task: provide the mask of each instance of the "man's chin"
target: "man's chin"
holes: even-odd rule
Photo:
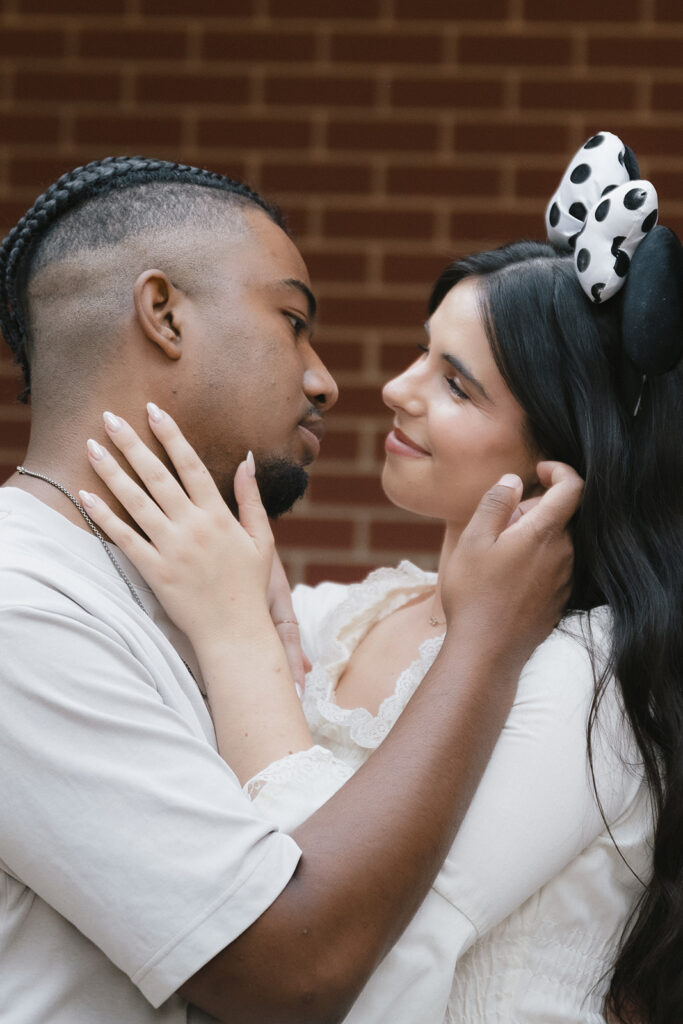
[[[256,480],[258,484],[262,502],[269,518],[276,518],[290,510],[297,500],[301,498],[306,490],[308,482],[308,475],[305,469],[297,463],[279,458],[274,458],[257,464]]]

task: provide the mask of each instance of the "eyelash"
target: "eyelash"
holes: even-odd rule
[[[444,375],[444,378],[454,396],[460,399],[469,400],[469,396],[456,384],[455,379]],[[417,348],[424,354],[429,354],[429,347],[422,343],[417,343]]]
[[[308,326],[307,322],[297,315],[290,312],[285,312],[285,317],[289,320],[295,335],[298,337],[302,332],[306,330]]]

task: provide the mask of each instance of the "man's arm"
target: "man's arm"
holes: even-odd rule
[[[568,592],[572,548],[564,530],[580,499],[581,483],[571,470],[547,463],[544,482],[553,484],[538,505],[502,534],[520,495],[514,489],[498,486],[486,495],[449,568],[443,597],[450,625],[442,650],[389,737],[347,784],[293,834],[304,854],[295,875],[274,903],[254,924],[179,989],[181,995],[224,1022],[329,1022],[342,1020],[374,967],[396,940],[419,905],[451,845],[509,711],[523,663],[560,617]]]

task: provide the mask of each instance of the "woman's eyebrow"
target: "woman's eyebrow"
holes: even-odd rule
[[[446,353],[442,353],[442,358],[452,366],[473,386],[474,386],[487,401],[491,401],[483,385],[461,360],[450,354]]]

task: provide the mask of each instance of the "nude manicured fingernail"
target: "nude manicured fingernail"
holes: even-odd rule
[[[253,454],[251,450],[249,450],[245,459],[247,468],[248,475],[254,479],[256,471],[255,462]]]
[[[512,488],[519,488],[521,485],[521,479],[515,474],[504,474],[499,480],[497,484]]]
[[[110,412],[103,412],[103,419],[108,429],[113,432],[120,430],[122,426],[122,422],[120,419]]]
[[[297,681],[295,684],[295,688],[298,696],[301,701],[303,698],[303,690],[301,686]]]
[[[96,496],[84,490],[79,490],[78,494],[81,501],[84,506],[88,508],[94,508],[97,502]]]
[[[100,446],[94,439],[88,439],[87,446],[88,451],[91,457],[96,460],[100,460],[104,458],[106,454],[105,449]]]
[[[148,402],[146,407],[148,412],[149,418],[154,422],[159,422],[162,418],[164,414],[160,408],[156,404],[152,402]]]

